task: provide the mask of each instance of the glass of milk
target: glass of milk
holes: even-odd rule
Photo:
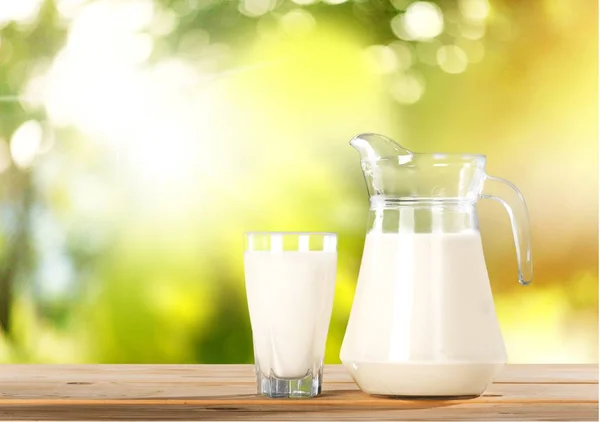
[[[317,396],[321,391],[325,345],[333,306],[337,257],[337,236],[333,233],[285,232],[255,232],[246,234],[244,261],[246,289],[252,330],[258,393],[273,398],[305,398]]]

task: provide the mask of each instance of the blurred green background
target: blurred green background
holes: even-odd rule
[[[489,173],[513,181],[528,200],[533,228],[534,283],[527,289],[518,285],[515,253],[508,217],[500,205],[484,200],[478,207],[486,257],[498,314],[511,362],[598,362],[597,3],[591,0],[451,0],[428,2],[405,0],[8,0],[0,5],[0,362],[203,363],[252,363],[252,342],[244,288],[242,253],[243,233],[250,230],[318,230],[339,232],[339,257],[336,295],[325,361],[336,364],[358,276],[369,204],[357,154],[347,142],[359,132],[383,132],[413,151],[486,153]]]

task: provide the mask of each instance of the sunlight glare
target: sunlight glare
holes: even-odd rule
[[[21,22],[29,22],[35,19],[38,15],[42,0],[12,0],[8,1],[3,1],[0,7],[0,28],[12,21]]]
[[[153,35],[160,36],[164,36],[170,34],[175,28],[177,24],[177,16],[172,10],[168,9],[160,10],[155,10],[153,19],[149,26],[149,30]]]
[[[129,144],[127,153],[131,164],[134,171],[142,183],[150,183],[154,187],[160,187],[173,181],[183,182],[189,174],[189,170],[195,160],[194,150],[196,143],[194,138],[190,136],[188,131],[176,122],[171,123],[165,122],[159,125],[152,125],[152,133],[146,131],[147,139],[137,139]]]
[[[64,19],[70,20],[74,19],[83,8],[88,0],[54,0],[55,5],[58,12]]]
[[[152,39],[150,35],[136,32],[151,18],[142,14],[134,19],[130,18],[128,13],[145,11],[147,16],[150,12],[144,6],[145,2],[134,2],[112,3],[105,2],[93,3],[85,7],[73,22],[67,40],[66,49],[75,55],[82,56],[87,56],[92,60],[100,62],[106,60],[124,62],[128,61],[139,63],[145,60],[150,54],[152,50]],[[112,29],[106,32],[107,27]]]
[[[175,195],[186,187],[190,189],[198,170],[198,148],[207,138],[214,116],[212,107],[218,94],[211,96],[208,84],[214,85],[213,79],[199,73],[197,66],[183,59],[167,58],[144,66],[151,52],[153,41],[150,35],[138,32],[140,28],[152,22],[152,9],[147,1],[105,2],[88,4],[74,19],[65,47],[56,57],[46,78],[44,102],[52,123],[59,126],[74,125],[87,135],[90,141],[103,143],[115,152],[120,168],[119,172],[145,189],[140,190],[140,195],[152,195],[157,187],[163,187],[165,200],[179,203],[180,197],[169,197],[168,193]],[[224,44],[210,44],[207,36],[203,36],[205,51],[219,61],[230,48]],[[203,170],[210,172],[212,161],[209,154],[205,154]],[[183,47],[189,46],[191,40],[185,40]],[[111,26],[111,31],[102,30]],[[194,41],[199,33],[195,31]]]

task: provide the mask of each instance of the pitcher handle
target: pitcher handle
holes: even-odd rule
[[[531,234],[528,210],[525,200],[522,194],[515,185],[504,179],[486,175],[485,180],[484,190],[480,197],[497,201],[501,203],[508,213],[512,227],[517,256],[519,279],[520,284],[525,286],[531,283],[533,276],[533,265],[531,251]]]

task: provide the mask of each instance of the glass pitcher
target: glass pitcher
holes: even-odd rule
[[[519,283],[526,285],[532,281],[532,267],[528,211],[523,197],[513,183],[485,174],[485,156],[458,154],[421,154],[410,152],[388,138],[373,133],[355,136],[350,143],[359,152],[370,199],[369,223],[355,296],[340,355],[342,361],[360,388],[367,393],[398,396],[477,396],[485,390],[506,361],[505,349],[494,307],[478,226],[475,204],[479,198],[493,199],[501,203],[509,214],[517,251]]]

